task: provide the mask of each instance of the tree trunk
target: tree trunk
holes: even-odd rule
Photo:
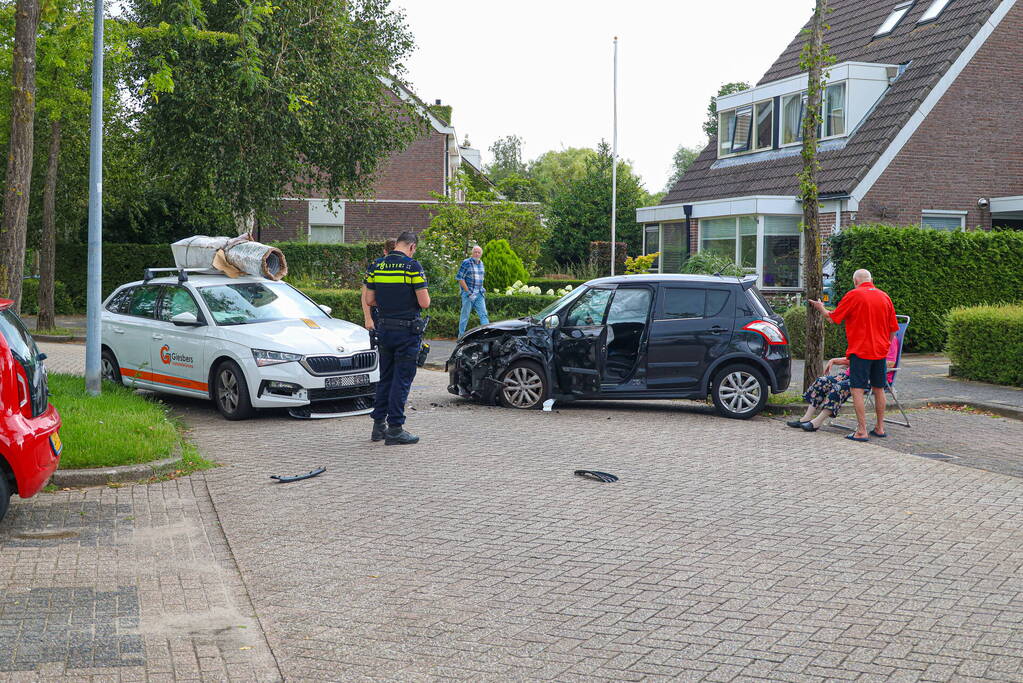
[[[803,268],[805,293],[807,300],[820,300],[823,293],[822,260],[819,195],[817,183],[819,164],[817,157],[824,79],[823,70],[828,56],[823,42],[824,18],[827,11],[827,0],[817,0],[809,36],[801,61],[809,73],[806,114],[803,124],[803,170],[800,175],[803,212],[804,259]],[[822,315],[812,308],[808,308],[805,339],[805,359],[803,385],[804,392],[823,371],[824,355],[824,320]]]
[[[38,316],[36,326],[38,330],[46,330],[55,328],[54,282],[55,278],[56,213],[56,193],[58,177],[58,167],[61,142],[61,125],[59,120],[54,120],[51,125],[51,136],[43,196],[42,219],[42,229],[39,258],[40,266],[40,277],[38,295]]]
[[[12,94],[11,129],[2,222],[0,222],[0,297],[13,299],[20,309],[33,157],[33,129],[35,109],[35,62],[36,38],[40,13],[39,0],[18,0],[16,4],[16,20],[12,70]]]

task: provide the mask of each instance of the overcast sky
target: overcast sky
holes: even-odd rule
[[[454,127],[489,159],[488,149],[495,139],[515,133],[524,139],[524,157],[529,160],[553,148],[595,146],[602,137],[610,141],[612,126],[612,40],[619,36],[619,154],[632,161],[649,191],[661,190],[669,177],[672,157],[679,144],[702,147],[706,141],[701,127],[709,99],[724,81],[757,81],[811,16],[813,0],[638,0],[611,2],[603,0],[521,0],[512,3],[493,0],[391,0],[394,7],[403,9],[418,48],[408,63],[408,76],[416,93],[427,103],[439,99],[453,107]]]

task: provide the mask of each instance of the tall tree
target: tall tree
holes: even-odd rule
[[[698,157],[703,149],[695,147],[690,148],[680,144],[674,155],[672,165],[673,170],[666,186],[666,191],[670,191],[673,186],[680,180],[685,173]]]
[[[35,75],[36,36],[40,17],[40,0],[17,0],[15,7],[15,34],[12,67],[12,90],[11,121],[7,169],[5,179],[4,209],[0,230],[0,297],[11,298],[20,306],[34,153]]]
[[[547,247],[549,254],[560,263],[582,262],[588,257],[590,241],[609,241],[610,225],[612,174],[612,156],[610,146],[602,140],[594,155],[586,159],[584,174],[556,192],[551,202],[548,216],[552,231]],[[636,218],[636,208],[644,205],[650,199],[640,180],[627,162],[618,160],[617,208],[616,212],[617,240],[627,242],[629,254],[638,254],[642,244],[642,233]]]
[[[550,202],[557,193],[566,189],[570,183],[583,177],[587,171],[587,161],[595,158],[597,153],[593,148],[569,148],[549,151],[539,156],[529,164],[528,176],[536,181],[546,202]]]
[[[708,138],[712,138],[717,135],[719,122],[717,107],[717,97],[720,97],[744,91],[750,89],[750,85],[745,82],[732,82],[724,84],[720,87],[716,97],[712,97],[709,103],[707,117],[703,125],[704,132],[707,134]]]
[[[822,256],[819,193],[817,182],[820,166],[818,155],[818,144],[822,119],[822,99],[827,67],[835,61],[824,41],[824,33],[829,28],[824,21],[829,8],[827,0],[816,0],[814,13],[800,59],[800,66],[808,72],[808,82],[806,112],[802,125],[803,143],[802,150],[803,168],[799,174],[801,200],[803,209],[804,271],[805,296],[809,300],[820,300],[823,291]],[[808,308],[803,387],[805,391],[822,372],[824,353],[824,318],[816,309]]]
[[[513,175],[526,176],[526,166],[522,158],[522,151],[523,139],[516,135],[508,135],[497,140],[488,148],[493,158],[493,162],[487,166],[486,172],[493,182],[498,183],[507,177]]]
[[[329,199],[367,195],[381,162],[421,134],[424,124],[409,104],[390,94],[381,81],[399,76],[414,43],[401,14],[390,10],[387,0],[292,0],[280,4],[266,0],[162,2],[128,0],[130,18],[141,28],[134,42],[135,86],[163,90],[140,101],[140,130],[151,142],[145,159],[186,206],[221,206],[231,212],[240,226],[267,215],[280,196],[317,194]],[[196,39],[194,29],[202,29],[210,39]]]

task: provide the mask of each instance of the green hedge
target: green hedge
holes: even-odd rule
[[[289,268],[289,280],[305,280],[336,287],[355,287],[360,285],[368,262],[382,253],[383,243],[335,244],[329,245],[285,242],[273,244],[284,252]],[[102,290],[104,297],[121,284],[141,279],[146,267],[174,267],[173,253],[169,244],[128,244],[104,243],[103,250]],[[57,281],[65,286],[74,312],[85,311],[87,267],[87,245],[70,243],[57,245],[56,260]]]
[[[558,298],[542,295],[519,295],[511,296],[487,294],[486,299],[489,318],[493,321],[519,318],[539,311]],[[317,303],[331,307],[333,317],[351,321],[361,324],[363,320],[359,290],[349,290],[302,288],[303,292]],[[461,297],[457,295],[437,295],[431,297],[431,307],[428,312],[431,318],[431,324],[427,334],[430,337],[456,337],[461,306]],[[472,317],[469,325],[476,325],[476,317]]]
[[[794,358],[805,359],[805,344],[807,311],[805,306],[791,308],[782,313],[788,334],[790,352]],[[843,326],[833,324],[825,321],[825,359],[845,356],[847,343]]]
[[[842,295],[852,287],[852,273],[860,267],[872,271],[875,283],[892,297],[897,313],[912,316],[905,347],[911,351],[939,351],[945,348],[947,335],[947,313],[954,308],[987,304],[1011,303],[1023,299],[1023,232],[946,232],[915,227],[859,226],[844,231],[831,241],[836,268],[836,294]]]
[[[38,303],[39,279],[31,278],[23,282],[21,305],[21,313],[27,315],[38,315]],[[74,304],[63,282],[54,281],[54,301],[55,315],[70,315],[76,312]]]
[[[973,380],[1023,387],[1023,305],[1001,305],[954,309],[948,316],[948,348],[953,374]]]

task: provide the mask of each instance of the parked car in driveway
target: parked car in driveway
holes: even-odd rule
[[[0,298],[0,520],[6,514],[11,496],[16,492],[23,498],[32,497],[42,489],[58,465],[62,447],[59,432],[61,421],[56,409],[50,404],[46,371],[43,362],[46,356],[40,353],[30,333],[13,309],[13,301]]]
[[[771,392],[781,393],[790,382],[790,355],[784,323],[758,291],[753,276],[743,278],[689,275],[635,275],[597,279],[582,285],[534,316],[486,325],[470,331],[459,341],[446,365],[451,394],[515,408],[538,408],[548,398],[563,401],[582,399],[712,399],[719,414],[732,418],[750,418],[762,411]]]
[[[106,299],[102,316],[102,372],[106,379],[154,391],[211,399],[225,419],[238,420],[250,417],[256,408],[288,408],[295,417],[320,417],[369,412],[379,375],[377,355],[366,328],[330,317],[330,309],[317,304],[290,285],[258,277],[231,278],[218,274],[182,274],[176,276],[146,279],[121,286]]]

